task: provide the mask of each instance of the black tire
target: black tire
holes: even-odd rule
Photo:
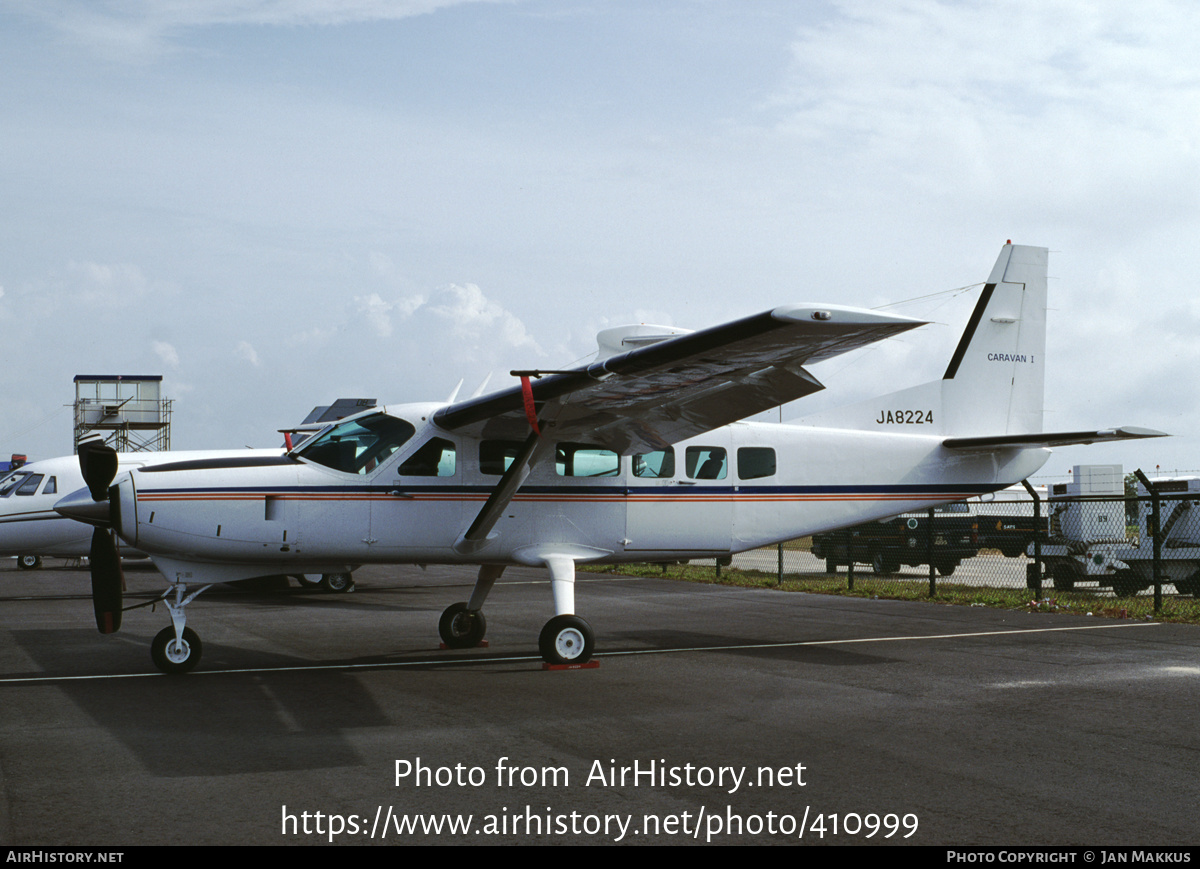
[[[1072,565],[1064,564],[1059,564],[1054,566],[1052,570],[1053,584],[1054,589],[1060,591],[1069,591],[1074,589],[1078,574],[1076,570]]]
[[[935,566],[937,573],[943,576],[952,576],[960,563],[957,561],[945,561],[943,562],[938,562]]]
[[[546,662],[552,664],[582,664],[591,660],[594,644],[594,634],[588,622],[576,615],[559,615],[549,620],[543,628],[539,637],[539,651]]]
[[[1141,580],[1132,574],[1122,571],[1115,576],[1112,581],[1112,590],[1116,597],[1129,597],[1134,596],[1148,586]]]
[[[355,587],[351,573],[331,573],[333,574],[323,574],[319,584],[323,591],[331,593],[345,593],[352,592]]]
[[[34,555],[22,555],[17,558],[18,567],[23,570],[41,569],[42,565],[42,557]]]
[[[481,611],[470,612],[466,601],[450,605],[440,617],[438,628],[443,643],[450,648],[470,648],[478,646],[486,634],[486,619]]]
[[[1183,595],[1190,595],[1200,597],[1200,571],[1196,571],[1186,579],[1174,581],[1174,583],[1177,593]]]
[[[190,628],[184,628],[182,635],[183,650],[169,651],[168,646],[175,643],[175,630],[173,626],[169,626],[157,634],[152,642],[151,656],[156,668],[169,675],[180,675],[192,670],[199,662],[202,655],[203,647],[198,635]]]

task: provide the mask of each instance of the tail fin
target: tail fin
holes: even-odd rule
[[[799,420],[799,424],[878,431],[964,436],[1033,433],[1042,431],[1048,249],[1009,244],[1004,245],[942,379]]]

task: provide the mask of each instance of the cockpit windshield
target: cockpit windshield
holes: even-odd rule
[[[342,422],[302,445],[296,453],[299,457],[345,473],[366,474],[373,470],[388,457],[398,450],[416,431],[412,424],[384,413],[378,413]]]

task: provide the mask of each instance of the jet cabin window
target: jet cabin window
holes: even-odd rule
[[[456,463],[456,449],[454,444],[448,440],[434,437],[400,465],[399,476],[436,477],[446,477],[455,475]]]
[[[692,479],[707,480],[714,480],[725,479],[727,475],[727,458],[725,449],[716,447],[687,447],[685,455],[685,469],[688,477]]]
[[[29,472],[19,472],[10,475],[0,482],[0,497],[7,497],[13,494],[15,490],[26,478],[30,476]]]
[[[31,496],[35,494],[44,476],[40,474],[32,474],[22,483],[16,491],[17,496]]]
[[[345,473],[365,474],[370,472],[402,446],[415,432],[415,427],[406,421],[381,413],[344,421],[301,447],[297,455],[305,459]]]
[[[673,448],[645,454],[634,454],[633,459],[634,476],[641,478],[672,478],[675,473],[675,456]]]
[[[616,452],[598,446],[574,443],[561,443],[556,446],[556,471],[559,476],[586,477],[598,477],[617,476],[619,471],[619,457]]]

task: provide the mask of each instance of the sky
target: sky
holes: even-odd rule
[[[1172,433],[1168,440],[1056,450],[1039,478],[1063,479],[1071,465],[1109,462],[1165,472],[1200,469],[1200,309],[1191,278],[1200,230],[1200,9],[1190,2],[1077,0],[837,2],[673,0],[0,0],[0,450],[42,458],[70,453],[75,374],[160,374],[174,409],[170,442],[176,450],[278,445],[280,429],[339,397],[372,397],[383,403],[445,400],[462,379],[462,394],[511,386],[510,368],[562,367],[592,356],[598,329],[636,321],[698,329],[795,301],[890,308],[933,324],[814,370],[828,389],[773,414],[786,420],[941,376],[974,301],[1005,239],[1051,249],[1046,430],[1141,425]]]

